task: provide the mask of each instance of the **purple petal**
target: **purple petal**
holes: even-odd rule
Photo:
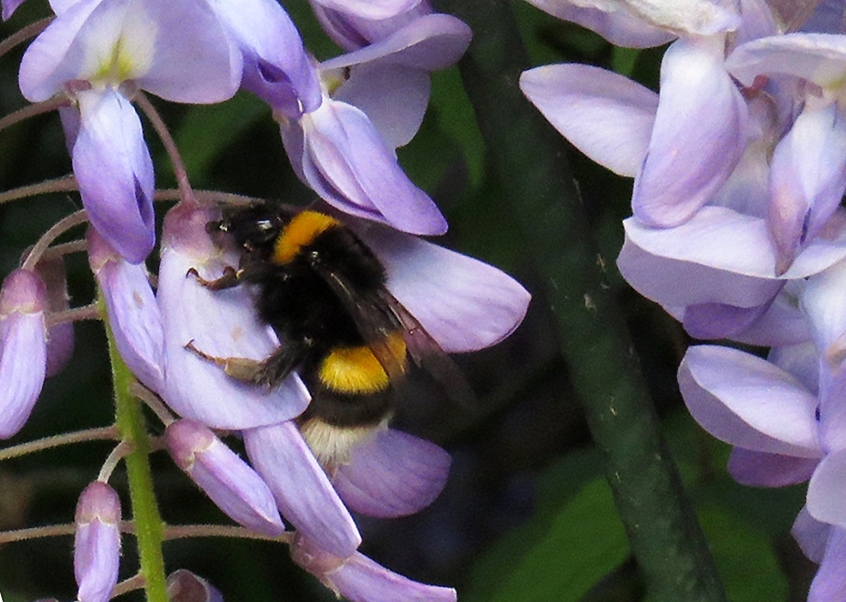
[[[846,75],[846,37],[839,35],[808,33],[793,33],[757,39],[737,47],[726,60],[726,67],[732,75],[741,81],[744,85],[751,86],[758,75],[769,74],[785,74],[809,80],[822,87],[838,86]]]
[[[819,396],[820,441],[823,448],[827,450],[838,450],[846,448],[846,406],[843,402],[846,397],[846,365],[841,357],[838,361],[832,362],[830,357],[822,356],[820,361]]]
[[[399,431],[389,429],[378,431],[371,439],[354,447],[349,463],[340,464],[332,480],[335,487],[342,500],[353,510],[367,515],[387,518],[403,516],[415,513],[427,506],[439,495],[446,483],[451,461],[449,454],[437,445]]]
[[[841,262],[820,273],[808,278],[799,296],[800,306],[809,325],[819,352],[826,354],[832,363],[839,363],[846,355],[845,343],[841,338],[846,332],[846,263]]]
[[[236,522],[252,530],[272,536],[280,536],[285,530],[271,492],[266,484],[256,472],[231,450],[206,427],[188,420],[178,420],[167,426],[165,440],[172,458],[212,500],[220,509]]]
[[[728,471],[735,480],[742,485],[758,487],[782,487],[802,483],[810,479],[819,460],[753,451],[738,447],[734,447],[732,451],[728,462]]]
[[[353,50],[381,40],[386,38],[412,21],[433,12],[428,0],[424,0],[412,9],[386,19],[368,19],[335,10],[328,9],[319,4],[319,0],[309,0],[313,11],[325,32],[340,46],[346,50]]]
[[[815,110],[806,110],[797,118],[788,134],[778,144],[773,155],[769,186],[771,194],[768,222],[778,251],[778,272],[784,272],[789,267],[798,251],[814,238],[838,207],[846,186],[846,121],[835,104]]]
[[[811,336],[806,318],[797,305],[794,296],[784,291],[790,286],[789,282],[779,293],[761,316],[746,328],[732,334],[730,338],[735,341],[763,347],[798,345],[809,341]]]
[[[22,3],[25,0],[3,0],[2,5],[2,20],[8,20]]]
[[[428,105],[430,90],[430,77],[424,70],[391,64],[378,63],[358,66],[352,71],[350,77],[335,93],[333,98],[356,107],[366,114],[379,133],[388,148],[396,148],[406,145],[418,131]]]
[[[31,102],[40,102],[48,99],[64,89],[65,84],[70,81],[84,78],[92,70],[94,66],[84,66],[85,61],[94,61],[93,51],[86,58],[85,38],[79,33],[95,9],[101,4],[104,0],[80,0],[69,7],[58,17],[30,44],[21,60],[21,66],[19,72],[19,86],[24,97]]]
[[[716,303],[705,303],[687,306],[684,311],[684,328],[691,337],[701,340],[716,339],[733,339],[735,335],[747,329],[766,312],[769,307],[769,303],[757,307],[745,308]]]
[[[846,507],[843,502],[846,491],[846,451],[841,450],[836,452],[830,453],[823,458],[813,475],[808,486],[807,505],[808,511],[812,517],[822,522],[840,526],[846,525]]]
[[[524,72],[520,79],[521,90],[559,132],[588,157],[618,174],[632,177],[636,175],[646,155],[658,105],[658,95],[637,83],[610,71],[586,65],[562,64],[535,68]]]
[[[47,355],[46,327],[44,313],[48,303],[45,285],[37,275],[32,272],[20,269],[12,272],[6,277],[0,290],[0,384],[0,438],[6,439],[14,435],[22,428],[39,396],[45,378]]]
[[[143,262],[155,244],[155,227],[153,206],[154,182],[152,162],[143,137],[140,120],[128,100],[115,91],[96,92],[91,91],[79,94],[81,127],[73,148],[73,169],[78,182],[83,204],[87,210],[91,223],[120,254],[133,264]]]
[[[526,0],[531,4],[560,19],[576,23],[599,34],[614,45],[632,48],[645,48],[663,45],[677,36],[673,33],[648,22],[628,8],[626,3],[592,3],[597,6],[585,6],[565,0]]]
[[[663,305],[678,306],[706,303],[719,303],[742,307],[755,307],[767,302],[776,294],[782,285],[775,279],[775,257],[763,219],[740,214],[729,209],[711,206],[702,208],[689,222],[674,228],[650,228],[635,218],[624,220],[626,239],[617,264],[623,276],[640,294]],[[798,258],[782,279],[803,278],[822,271],[846,256],[846,246],[841,229],[832,240],[817,237]]]
[[[294,126],[282,127],[283,141],[293,162],[299,160],[303,162],[302,170],[307,180],[327,202],[344,212],[363,217],[382,220],[401,230],[414,234],[435,235],[446,232],[447,224],[434,202],[421,190],[412,184],[398,164],[393,152],[389,149],[365,114],[353,106],[326,98],[318,110],[303,116],[302,125],[305,136],[305,155],[298,160],[295,146],[290,146],[288,131],[298,129]]]
[[[298,31],[285,10],[274,0],[243,0],[236,2],[215,0],[212,4],[214,10],[233,34],[244,53],[244,87],[287,115],[297,117],[304,111],[308,112],[316,109],[321,102],[321,92],[316,69],[304,48]]]
[[[383,19],[390,18],[410,10],[420,3],[420,0],[315,0],[316,3],[328,9],[364,18],[373,19]]]
[[[424,584],[413,581],[389,570],[360,553],[356,553],[335,571],[324,575],[325,579],[343,596],[352,602],[456,602],[457,594],[454,589]]]
[[[689,411],[701,426],[718,439],[749,450],[807,458],[818,458],[822,453],[817,440],[817,422],[815,416],[818,399],[788,373],[758,357],[730,348],[704,345],[689,348],[679,368],[678,378],[681,391]]]
[[[818,353],[812,343],[807,342],[790,346],[778,347],[771,349],[767,357],[767,361],[787,372],[793,376],[807,388],[810,392],[815,393],[819,391],[820,370]]]
[[[388,273],[388,289],[420,322],[446,352],[461,352],[477,350],[493,345],[507,337],[521,322],[526,312],[531,296],[520,284],[500,270],[477,260],[418,239],[375,225],[360,222],[354,226],[357,233],[385,265]]]
[[[218,357],[237,357],[263,360],[277,348],[277,343],[268,326],[259,322],[249,292],[243,286],[221,291],[211,291],[186,274],[195,267],[203,278],[212,279],[221,275],[225,266],[239,265],[236,253],[224,253],[213,245],[205,230],[205,224],[215,218],[216,213],[177,206],[166,215],[157,295],[163,323],[167,372],[164,399],[180,415],[214,428],[237,430],[284,421],[299,415],[305,408],[310,398],[298,376],[294,375],[271,388],[246,385],[226,375],[220,367],[202,359],[184,348],[191,340],[199,350]]]
[[[269,486],[284,517],[304,536],[314,541],[320,549],[341,558],[346,558],[355,552],[362,540],[352,518],[335,491],[324,472],[292,421],[274,425],[244,431],[244,441],[247,453],[255,468]]]
[[[87,237],[90,263],[105,301],[116,345],[122,357],[132,371],[144,385],[157,392],[164,391],[164,339],[161,314],[149,281],[149,276],[145,265],[127,263],[109,247],[107,242],[94,228],[90,228]]]
[[[223,598],[221,593],[204,579],[184,569],[180,569],[175,571],[167,576],[167,588],[168,600],[171,602],[224,602]]]
[[[240,82],[241,57],[207,3],[200,0],[188,0],[174,4],[168,0],[82,0],[62,13],[31,45],[22,64],[20,83],[24,96],[33,101],[44,100],[62,88],[66,82],[77,80],[96,81],[115,86],[126,80],[135,80],[140,87],[168,100],[199,103],[219,102],[233,96]]]
[[[374,62],[386,62],[431,72],[449,67],[458,61],[467,49],[473,33],[468,26],[460,20],[450,15],[442,14],[428,14],[412,21],[386,38],[368,46],[327,61],[321,64],[321,70],[328,70]]]
[[[842,570],[846,562],[846,530],[839,527],[833,527],[829,536],[824,556],[816,575],[811,585],[808,597],[808,602],[832,602],[846,599],[846,571]]]
[[[822,562],[824,555],[827,542],[833,529],[831,525],[817,521],[808,513],[807,506],[803,506],[796,518],[791,530],[791,533],[804,554],[812,561],[818,564]]]
[[[74,549],[74,570],[79,589],[77,594],[79,602],[107,602],[111,597],[111,593],[117,583],[120,554],[120,503],[116,492],[107,484],[97,481],[88,486],[80,496],[76,511],[76,529]]]
[[[647,156],[635,181],[632,203],[635,215],[649,224],[662,227],[679,225],[690,219],[697,210],[704,205],[727,180],[742,155],[747,136],[747,109],[743,99],[723,65],[724,41],[719,35],[711,38],[681,39],[672,44],[665,54],[662,65],[659,102]]]

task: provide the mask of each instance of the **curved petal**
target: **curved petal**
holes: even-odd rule
[[[692,219],[680,226],[668,229],[648,227],[634,217],[624,221],[626,239],[617,263],[624,278],[641,294],[663,305],[678,306],[706,303],[719,303],[741,307],[755,307],[769,301],[782,286],[775,273],[776,260],[763,219],[741,214],[726,208],[707,206],[698,211]],[[792,266],[780,279],[787,280],[806,277],[822,271],[846,257],[846,242],[840,229],[829,239],[818,237],[797,257]]]
[[[846,530],[836,526],[831,529],[822,561],[809,590],[808,602],[831,602],[846,599],[846,571],[843,571],[843,567],[846,562]]]
[[[269,486],[284,517],[304,536],[314,541],[320,549],[343,559],[353,554],[362,541],[354,522],[330,483],[328,478],[292,421],[244,431],[244,441],[247,453],[255,468]]]
[[[46,28],[30,45],[22,57],[19,73],[19,86],[24,97],[31,102],[40,102],[46,100],[63,89],[66,82],[77,79],[91,70],[85,64],[86,59],[80,32],[94,9],[98,7],[102,0],[80,0],[69,7]]]
[[[48,306],[47,294],[44,284],[38,276],[32,272],[20,269],[14,271],[6,277],[0,290],[0,384],[0,439],[10,438],[21,429],[28,418],[41,391],[46,373],[47,351],[46,326],[44,313]]]
[[[72,163],[82,199],[91,223],[116,251],[132,263],[141,263],[152,249],[155,242],[155,226],[153,205],[154,181],[152,162],[143,137],[140,120],[128,100],[115,91],[95,92],[91,91],[79,94],[80,130],[73,148]]]
[[[244,53],[244,86],[273,106],[284,111],[286,115],[297,116],[302,113],[315,110],[321,101],[321,92],[316,69],[304,48],[298,31],[283,7],[273,0],[242,0],[236,3],[229,0],[212,0],[213,9],[233,34]]]
[[[329,70],[375,62],[387,62],[431,72],[446,68],[457,62],[465,52],[471,40],[472,32],[464,22],[450,15],[436,13],[424,15],[412,21],[382,40],[357,50],[321,63],[321,70]]]
[[[273,537],[281,535],[285,530],[270,489],[256,472],[207,428],[189,420],[177,420],[167,426],[165,434],[166,445],[172,458],[228,517],[247,528]]]
[[[778,252],[777,272],[782,273],[790,266],[797,252],[816,236],[837,208],[846,188],[846,120],[835,104],[813,110],[806,109],[795,121],[791,129],[779,143],[773,155],[769,181],[770,199],[768,223]]]
[[[791,533],[802,551],[811,561],[818,564],[821,563],[825,552],[825,548],[831,532],[834,528],[833,526],[816,520],[808,513],[807,506],[803,506],[796,518],[792,527]]]
[[[371,19],[383,19],[390,18],[410,10],[420,3],[421,0],[315,0],[316,3],[328,9],[337,11],[348,14]]]
[[[186,274],[194,267],[201,276],[210,279],[220,276],[225,267],[237,265],[238,259],[234,253],[223,254],[213,246],[205,230],[205,224],[215,218],[214,213],[177,206],[166,216],[159,281],[158,300],[163,323],[167,372],[164,395],[166,401],[178,414],[214,428],[239,430],[288,420],[300,414],[311,398],[298,376],[293,375],[270,389],[243,384],[226,375],[220,367],[202,359],[184,347],[191,341],[202,351],[218,357],[238,357],[262,360],[276,349],[276,340],[267,326],[258,322],[250,295],[243,287],[213,292]]]
[[[764,314],[769,307],[769,303],[754,307],[746,308],[717,303],[705,303],[685,306],[683,323],[685,329],[692,338],[701,340],[718,339],[733,339],[735,335],[747,329]]]
[[[430,90],[430,76],[422,69],[404,67],[399,65],[378,63],[359,66],[352,71],[350,77],[334,94],[333,99],[358,107],[368,117],[378,131],[388,148],[396,148],[406,145],[416,134],[421,124],[428,105]]]
[[[843,502],[846,491],[846,451],[841,450],[829,454],[821,461],[809,483],[807,498],[807,508],[810,515],[817,520],[842,527],[846,524],[846,507]]]
[[[446,483],[451,462],[449,454],[435,444],[399,431],[388,429],[378,431],[372,438],[352,448],[350,463],[340,464],[332,480],[333,484],[342,500],[353,510],[368,515],[386,518],[404,516],[415,513],[429,505],[439,495]]]
[[[817,422],[815,416],[817,398],[786,372],[755,356],[730,348],[714,346],[695,346],[688,350],[679,368],[678,378],[681,391],[690,413],[703,428],[719,439],[748,450],[806,458],[819,458],[822,454],[817,438]]]
[[[349,51],[374,43],[386,38],[412,21],[433,12],[428,0],[423,0],[415,7],[396,16],[384,19],[369,19],[327,8],[319,4],[319,0],[309,0],[313,11],[325,32],[342,48]]]
[[[660,97],[649,149],[641,169],[635,180],[632,203],[635,215],[648,224],[663,227],[675,226],[689,220],[698,209],[704,205],[727,180],[740,159],[747,141],[747,110],[745,102],[724,67],[724,39],[718,35],[711,38],[682,39],[675,42],[666,52],[662,63]]]
[[[421,190],[412,184],[398,164],[393,152],[387,148],[372,123],[362,111],[345,103],[325,99],[321,107],[303,117],[306,151],[317,170],[338,196],[324,196],[324,200],[346,213],[350,205],[357,206],[368,212],[372,208],[394,227],[413,234],[436,235],[446,232],[447,224],[434,202]],[[345,203],[338,203],[338,197],[344,199]]]
[[[88,486],[81,494],[77,505],[75,518],[76,528],[74,544],[74,570],[78,588],[77,599],[84,602],[107,602],[118,580],[120,552],[120,535],[119,524],[121,515],[120,502],[117,493],[105,483],[96,481]]]
[[[846,357],[846,349],[841,338],[846,334],[846,262],[839,262],[828,269],[809,278],[802,290],[799,297],[801,307],[809,324],[815,342],[820,353],[826,354],[833,363],[838,363]]]
[[[846,38],[841,35],[814,33],[791,33],[757,39],[737,47],[726,60],[726,67],[730,73],[745,85],[750,86],[758,75],[769,74],[784,74],[806,79],[822,87],[839,86],[846,75]]]
[[[164,340],[161,315],[151,286],[146,268],[143,264],[129,264],[116,254],[95,228],[89,228],[87,236],[90,263],[106,305],[117,348],[126,363],[139,380],[153,391],[162,392],[164,385]]]
[[[800,458],[778,454],[773,454],[748,450],[736,446],[732,451],[728,463],[728,471],[735,480],[742,485],[758,487],[782,487],[802,483],[810,479],[819,461],[815,458]]]
[[[342,595],[352,602],[456,602],[458,596],[455,589],[418,583],[389,570],[360,553],[356,553],[335,571],[325,574],[324,578]]]
[[[806,317],[796,304],[795,298],[788,294],[782,289],[767,307],[763,314],[745,328],[731,334],[729,338],[734,341],[762,347],[787,346],[796,345],[810,341],[811,335]]]
[[[610,71],[586,65],[562,64],[540,67],[523,72],[520,79],[521,90],[561,134],[591,159],[620,175],[634,177],[641,166],[646,155],[658,105],[658,95],[637,83]]]
[[[388,272],[388,289],[416,318],[446,352],[473,351],[493,345],[507,337],[521,322],[526,313],[531,296],[520,284],[500,270],[477,260],[418,239],[375,225],[360,223],[352,226],[385,265]]]
[[[674,39],[676,34],[648,22],[627,8],[625,3],[607,3],[593,2],[586,6],[564,0],[526,0],[531,4],[560,19],[576,23],[599,34],[614,45],[631,48],[648,48],[662,45]]]

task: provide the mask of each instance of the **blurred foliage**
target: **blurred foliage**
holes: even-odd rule
[[[494,349],[458,359],[480,396],[479,408],[469,416],[443,409],[429,398],[439,415],[434,423],[407,424],[446,446],[454,456],[453,473],[444,495],[419,515],[385,522],[361,518],[365,554],[414,579],[455,586],[467,602],[643,601],[645,589],[628,554],[628,546],[560,355],[544,300],[513,219],[501,201],[502,192],[455,67],[433,76],[432,104],[418,136],[397,154],[413,180],[435,197],[452,224],[443,244],[503,267],[537,293],[526,321],[512,337]],[[785,535],[802,503],[802,488],[762,491],[737,486],[725,473],[726,447],[709,439],[685,413],[675,386],[675,370],[687,341],[681,329],[657,307],[627,290],[612,264],[622,242],[621,220],[628,216],[631,182],[604,171],[573,150],[569,159],[581,191],[657,407],[666,419],[666,432],[713,549],[732,602],[801,599],[811,569]],[[176,107],[155,99],[174,133],[195,186],[306,203],[312,196],[292,173],[268,109],[254,98],[241,94],[220,106]],[[187,568],[210,579],[230,601],[334,600],[334,595],[287,560],[287,549],[277,544],[219,540],[187,540],[166,543],[167,569]],[[90,443],[0,464],[0,529],[71,522],[77,494],[95,475],[110,446]],[[99,324],[78,324],[76,353],[70,367],[47,383],[29,425],[10,444],[51,434],[110,423],[112,414],[105,340]],[[512,2],[534,65],[573,60],[616,69],[655,89],[662,48],[638,52],[612,48],[598,36],[557,20],[520,1]],[[72,599],[75,591],[68,537],[0,546],[0,588],[7,602],[50,596]],[[5,189],[69,173],[70,164],[57,116],[51,114],[16,126],[0,135],[0,186]],[[55,195],[0,207],[0,271],[13,270],[21,254],[50,225],[79,206],[78,199]],[[227,522],[224,516],[160,453],[153,458],[161,510],[170,523]],[[329,58],[338,50],[320,31],[305,0],[285,3],[317,58]],[[0,61],[0,108],[5,114],[23,105],[15,83],[20,49]],[[74,256],[67,261],[71,292],[76,305],[88,304],[95,294],[85,259]],[[30,0],[1,30],[5,36],[48,12],[44,0]],[[160,144],[146,128],[162,187],[173,186],[173,177]],[[124,577],[135,572],[134,544],[128,536],[124,544]],[[125,491],[120,471],[114,485]]]

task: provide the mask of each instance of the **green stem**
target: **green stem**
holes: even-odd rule
[[[544,282],[544,298],[549,302],[571,377],[583,404],[594,441],[604,454],[605,470],[633,552],[649,589],[650,600],[665,602],[721,602],[726,600],[712,557],[664,441],[624,321],[607,284],[604,271],[606,261],[599,253],[565,159],[567,148],[560,137],[523,96],[518,86],[519,75],[530,65],[508,0],[436,0],[440,9],[456,14],[473,28],[474,39],[459,67],[484,139],[497,170],[514,219],[521,230],[533,263]]]
[[[168,602],[162,546],[164,534],[164,526],[158,510],[153,487],[152,475],[149,462],[150,438],[146,431],[141,403],[129,392],[135,378],[118,353],[111,329],[107,329],[114,387],[116,411],[116,424],[124,441],[131,445],[133,451],[125,457],[132,509],[133,520],[136,526],[136,536],[140,561],[140,574],[144,577],[146,598],[147,602]]]

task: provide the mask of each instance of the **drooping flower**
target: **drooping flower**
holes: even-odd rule
[[[117,583],[120,552],[120,537],[119,524],[121,512],[119,499],[115,491],[105,483],[96,480],[82,492],[77,506],[75,519],[76,527],[74,550],[74,565],[76,580],[79,587],[77,595],[79,602],[107,602],[111,597],[111,593]]]
[[[272,536],[279,536],[285,531],[270,490],[258,474],[207,428],[191,420],[177,420],[166,427],[165,439],[168,450],[174,460],[225,514],[238,523],[252,530]]]
[[[230,41],[216,16],[203,0],[188,0],[174,4],[165,0],[84,0],[59,5],[58,17],[31,43],[22,60],[18,83],[25,98],[33,102],[45,101],[57,94],[66,94],[75,105],[63,111],[63,120],[82,199],[93,225],[117,251],[132,263],[141,263],[153,247],[155,236],[152,201],[154,183],[152,163],[142,133],[140,121],[130,102],[135,90],[147,90],[156,95],[175,102],[207,103],[225,100],[236,92],[241,77],[241,55]]]
[[[165,377],[164,356],[164,340],[161,314],[149,281],[145,264],[131,264],[110,247],[102,235],[95,228],[89,228],[87,235],[89,262],[104,299],[116,345],[124,361],[140,381],[151,390],[159,392],[163,389]]]
[[[180,569],[175,571],[167,576],[167,590],[169,602],[223,602],[223,597],[221,593],[204,579],[184,569]]]
[[[295,172],[331,206],[352,215],[382,222],[409,233],[429,235],[446,232],[447,224],[434,202],[408,179],[397,162],[394,149],[407,143],[418,129],[428,102],[429,72],[443,68],[457,61],[469,43],[471,32],[461,21],[447,15],[433,14],[416,19],[379,42],[323,63],[317,67],[324,89],[323,100],[318,108],[297,118],[279,113],[281,136]]]
[[[28,418],[39,395],[46,375],[47,353],[47,333],[45,313],[49,304],[45,284],[34,272],[18,268],[6,277],[0,290],[0,438],[9,438],[20,430]]]
[[[416,3],[403,1],[399,3],[401,11],[388,17],[381,16],[377,17],[365,16],[360,13],[336,8],[329,3],[318,0],[310,0],[313,11],[324,29],[331,38],[343,48],[348,51],[363,47],[379,41],[387,37],[410,22],[420,17],[434,12],[428,0],[423,0]]]
[[[325,585],[341,596],[353,602],[456,602],[457,594],[455,589],[424,584],[413,581],[391,571],[358,552],[348,557],[339,557],[327,552],[303,535],[297,533],[291,546],[291,555],[294,562],[317,577]]]
[[[322,100],[319,82],[310,57],[306,52],[296,27],[280,4],[273,0],[208,0],[210,4],[240,48],[243,56],[243,73],[241,85],[267,102],[273,109],[293,118],[316,109]]]

